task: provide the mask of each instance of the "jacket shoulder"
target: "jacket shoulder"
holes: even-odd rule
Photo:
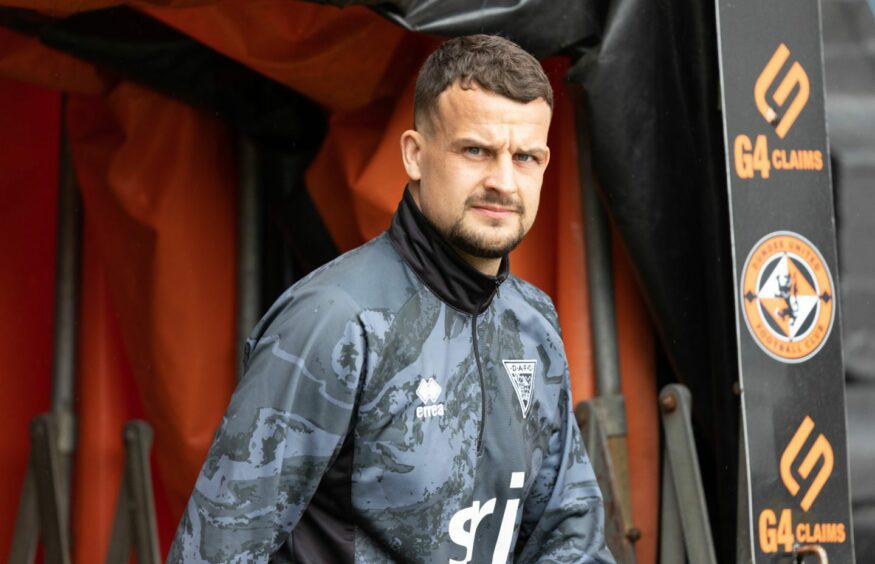
[[[561,335],[558,319],[558,315],[553,302],[549,295],[532,284],[514,275],[510,275],[506,283],[509,287],[510,293],[514,298],[519,300],[532,309],[543,318]]]
[[[275,301],[252,331],[252,337],[256,338],[287,311],[294,302],[327,303],[338,304],[345,315],[353,317],[365,310],[392,310],[409,297],[411,281],[401,259],[394,250],[385,233],[361,246],[345,253],[315,270],[284,291]]]
[[[362,310],[395,310],[408,299],[411,293],[411,288],[415,283],[402,259],[393,248],[385,232],[367,243],[342,255],[302,280],[290,289],[293,293],[314,286],[325,288],[331,288],[344,294]]]

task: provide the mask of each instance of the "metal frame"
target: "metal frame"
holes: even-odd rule
[[[627,528],[621,506],[620,483],[616,475],[616,471],[609,444],[607,429],[610,425],[604,398],[597,397],[592,400],[579,403],[575,409],[576,418],[581,429],[588,454],[602,493],[605,510],[605,536],[606,542],[617,562],[633,564],[637,561],[633,543],[641,536],[638,530]]]
[[[123,433],[125,450],[124,471],[117,501],[115,516],[110,544],[106,560],[107,564],[121,564],[129,562],[130,550],[134,549],[137,555],[137,562],[144,564],[156,564],[160,562],[160,552],[149,458],[149,454],[153,438],[153,431],[147,422],[134,419],[126,424]]]
[[[691,394],[685,386],[673,383],[663,388],[658,397],[665,436],[663,475],[660,563],[671,564],[684,561],[684,554],[695,564],[716,564],[716,558],[691,422]]]
[[[66,128],[62,126],[60,146],[59,173],[58,227],[56,249],[56,281],[54,315],[52,402],[51,412],[56,416],[59,450],[62,456],[61,460],[64,491],[70,492],[70,460],[75,449],[75,417],[74,413],[80,284],[81,248],[81,204],[68,142],[66,138]],[[62,124],[66,101],[65,96],[62,100]]]
[[[37,489],[33,469],[32,452],[29,458],[16,519],[8,560],[9,564],[23,564],[33,562],[36,555],[39,533],[39,509],[37,499]]]
[[[585,94],[579,89],[572,87],[571,91],[574,96],[580,184],[584,225],[592,349],[596,376],[596,395],[594,409],[589,409],[598,421],[600,430],[591,436],[586,446],[592,457],[594,451],[603,451],[602,455],[609,463],[603,469],[600,481],[601,491],[611,490],[613,503],[607,505],[609,513],[615,512],[622,526],[622,541],[616,539],[615,546],[640,539],[640,530],[633,524],[628,462],[627,427],[625,400],[621,392],[621,385],[614,301],[612,246],[609,222],[603,206],[597,195],[588,142]],[[634,551],[623,551],[631,554],[629,562],[634,562]]]
[[[69,562],[69,503],[71,458],[75,449],[75,417],[74,406],[81,251],[80,246],[80,204],[64,122],[66,98],[61,96],[61,119],[56,257],[56,266],[51,413],[38,416],[31,423],[31,451],[19,505],[9,559],[12,564],[31,563],[35,558],[38,541],[42,535],[46,562]]]
[[[41,537],[46,564],[70,564],[70,469],[76,441],[75,415],[74,411],[81,259],[81,206],[65,129],[61,128],[57,240],[51,412],[35,417],[31,424],[31,448],[8,561],[12,564],[31,564],[35,558]],[[132,421],[124,429],[125,467],[108,558],[111,563],[128,562],[132,539],[139,563],[158,564],[160,557],[149,458],[152,430],[144,421]],[[62,121],[66,103],[62,97]]]
[[[9,560],[10,564],[24,564],[33,562],[36,555],[38,539],[42,538],[45,562],[49,564],[67,564],[71,563],[69,546],[68,494],[63,476],[62,454],[58,446],[58,424],[55,414],[44,414],[35,417],[31,424],[31,450]]]

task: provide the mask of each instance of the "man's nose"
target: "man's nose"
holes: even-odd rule
[[[515,175],[513,159],[510,155],[503,154],[499,154],[493,161],[484,183],[486,188],[500,192],[510,193],[515,191],[516,187],[515,182]]]

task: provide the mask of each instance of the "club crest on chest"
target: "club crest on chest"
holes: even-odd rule
[[[534,378],[537,364],[537,360],[501,360],[512,384],[521,407],[523,418],[526,418],[530,410],[533,398]]]

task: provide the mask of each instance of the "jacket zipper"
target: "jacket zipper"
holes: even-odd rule
[[[485,431],[487,410],[486,403],[486,388],[484,375],[479,354],[477,332],[477,319],[483,305],[487,300],[491,300],[501,283],[499,280],[495,280],[495,289],[489,297],[480,302],[472,317],[472,341],[474,356],[478,371],[481,395],[481,421],[480,428],[476,445],[476,451],[478,455],[482,454],[484,433]]]
[[[472,318],[472,334],[473,350],[478,372],[481,395],[481,421],[479,433],[476,445],[476,451],[478,455],[482,454],[484,433],[486,422],[486,389],[484,376],[479,355],[477,333],[477,319],[478,315],[476,312]],[[480,311],[479,305],[477,311]]]

